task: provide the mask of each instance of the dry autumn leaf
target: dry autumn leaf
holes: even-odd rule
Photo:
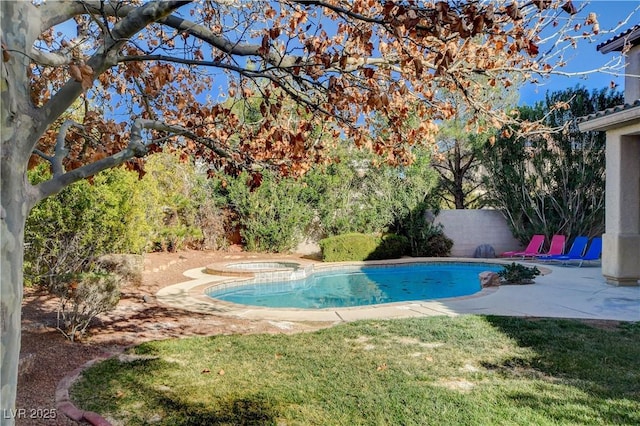
[[[71,76],[75,81],[80,82],[83,80],[83,76],[81,71],[79,67],[75,64],[70,64],[69,67],[69,72]]]

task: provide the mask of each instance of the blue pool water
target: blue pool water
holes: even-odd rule
[[[207,291],[207,295],[213,298],[238,304],[282,308],[326,308],[349,307],[417,300],[428,300],[469,295],[481,290],[478,274],[484,271],[500,271],[503,266],[488,264],[458,263],[419,263],[414,264],[356,267],[349,267],[328,272],[316,272],[303,280],[254,283],[250,282],[222,289],[213,287]]]

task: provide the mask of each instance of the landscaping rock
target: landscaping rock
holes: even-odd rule
[[[494,248],[491,245],[487,244],[482,244],[475,249],[473,257],[476,258],[495,258],[496,256]]]
[[[500,278],[498,274],[494,272],[490,271],[484,271],[479,274],[479,278],[482,288],[489,287],[495,287],[500,286]]]

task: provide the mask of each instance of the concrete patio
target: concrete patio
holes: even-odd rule
[[[190,270],[184,273],[190,280],[161,289],[156,295],[159,302],[177,308],[220,315],[227,315],[249,319],[263,319],[279,321],[323,321],[336,322],[372,319],[402,318],[441,315],[484,314],[511,316],[569,318],[632,321],[640,321],[640,287],[617,287],[606,283],[599,266],[572,267],[536,264],[550,270],[548,274],[536,278],[536,283],[529,285],[511,285],[485,289],[471,296],[433,301],[413,301],[361,307],[321,309],[276,309],[239,305],[215,300],[204,295],[204,290],[218,283],[229,282],[230,277],[204,274],[204,267]]]

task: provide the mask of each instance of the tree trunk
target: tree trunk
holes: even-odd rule
[[[29,208],[24,184],[25,174],[18,172],[21,167],[11,167],[9,159],[5,158],[6,152],[3,152],[1,176],[0,239],[1,264],[0,275],[1,298],[0,303],[1,339],[1,366],[0,375],[1,391],[0,398],[1,418],[0,423],[10,425],[15,422],[10,413],[14,413],[16,394],[21,337],[21,307],[23,291],[23,248],[25,223]]]
[[[0,373],[0,425],[14,425],[14,417],[21,338],[21,307],[23,292],[24,229],[28,212],[37,198],[33,187],[27,182],[26,169],[29,156],[39,137],[36,129],[39,118],[30,101],[30,86],[26,70],[30,60],[22,52],[28,52],[40,23],[39,11],[29,2],[1,2],[1,19],[3,31],[3,50],[7,44],[12,51],[3,60],[0,66],[0,112],[2,132],[0,142],[0,325],[1,332],[0,341],[1,368]]]
[[[1,386],[0,401],[0,424],[13,425],[14,421],[16,392],[21,339],[21,308],[23,287],[24,234],[27,215],[37,199],[35,189],[28,183],[26,171],[28,156],[23,147],[18,146],[17,141],[37,140],[32,133],[36,123],[29,116],[20,114],[6,115],[3,109],[0,167],[0,306],[0,327],[1,331],[0,342],[1,359],[0,382]]]
[[[456,183],[456,185],[453,192],[454,192],[454,197],[455,209],[464,209],[466,208],[465,201],[465,194],[461,184]]]

